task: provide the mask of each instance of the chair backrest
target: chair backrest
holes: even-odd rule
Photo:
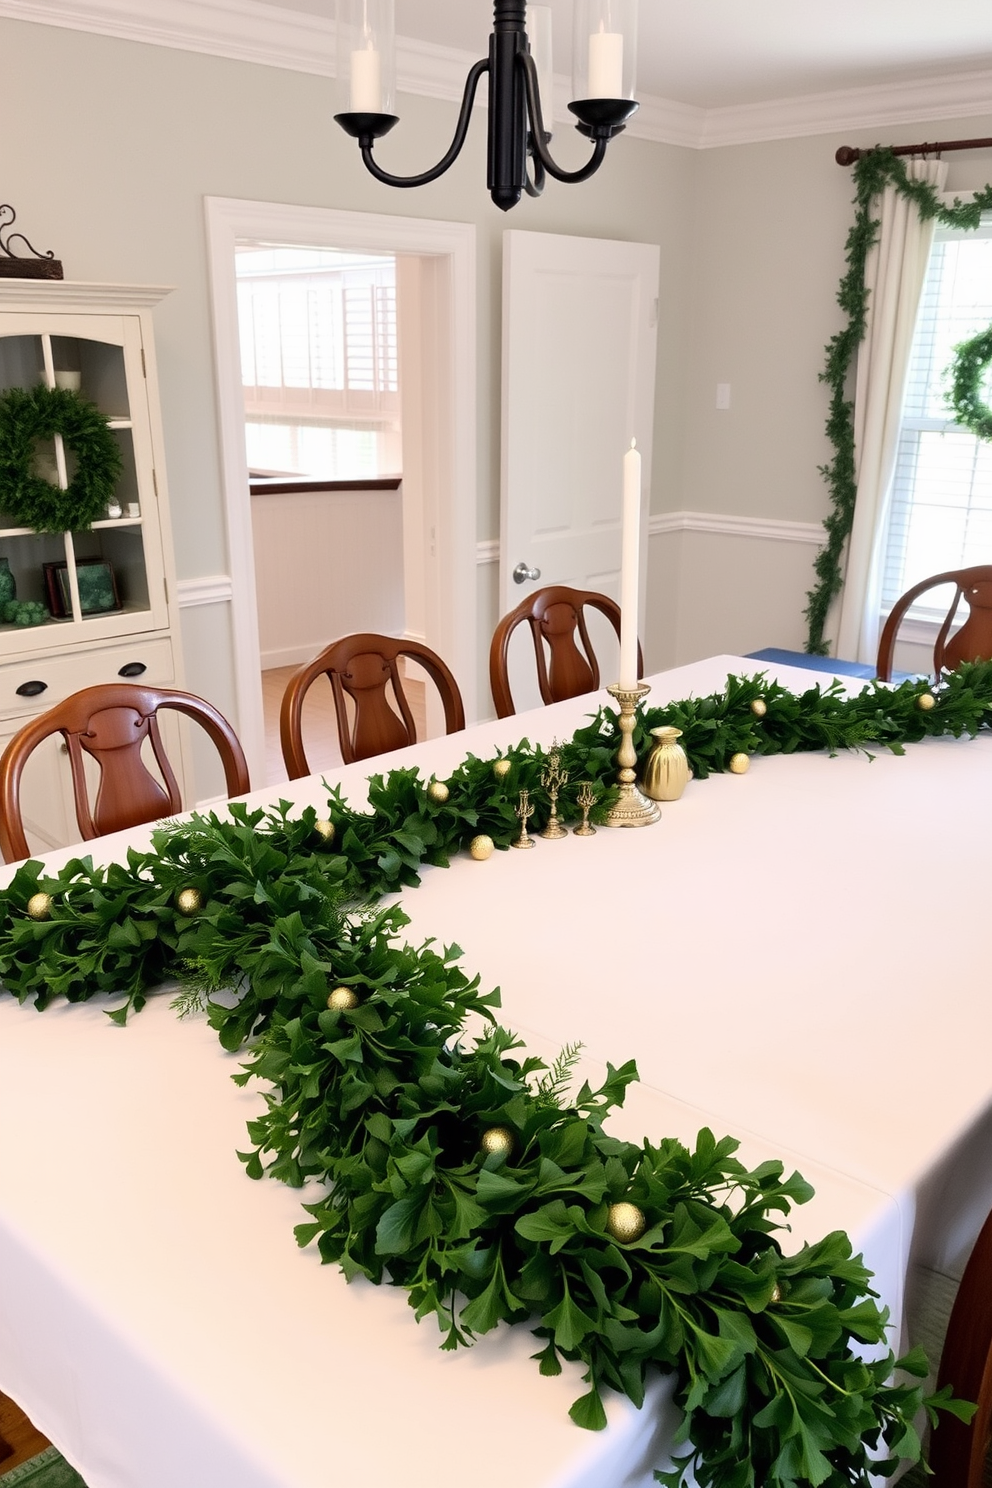
[[[464,709],[458,686],[450,670],[437,654],[421,643],[370,633],[357,633],[334,642],[296,672],[288,684],[281,707],[280,728],[282,751],[290,780],[311,774],[302,741],[302,706],[306,692],[319,675],[326,675],[331,685],[342,758],[347,764],[417,742],[416,729],[404,687],[399,658],[409,658],[422,667],[438,688],[443,705],[447,734],[465,729]],[[348,698],[353,703],[353,717],[349,718]],[[389,702],[391,691],[396,707]]]
[[[229,797],[250,791],[249,775],[242,748],[230,725],[211,704],[187,692],[135,684],[109,684],[82,689],[29,723],[13,737],[0,759],[0,851],[8,863],[30,855],[19,806],[22,771],[30,754],[47,737],[61,732],[65,743],[72,777],[75,811],[83,841],[173,814],[182,809],[181,794],[162,742],[157,716],[160,709],[170,709],[193,719],[205,729],[221,755]],[[83,755],[90,756],[100,769],[95,803],[91,809]],[[147,739],[161,776],[161,781],[150,772],[141,755]]]
[[[545,704],[562,701],[598,689],[600,682],[599,666],[589,637],[584,610],[588,607],[601,612],[610,622],[619,638],[621,612],[618,604],[603,594],[561,586],[547,586],[530,594],[498,623],[490,647],[490,685],[498,718],[510,716],[515,710],[508,677],[508,653],[512,633],[523,621],[528,623],[534,645],[540,694]],[[643,658],[638,644],[638,673],[643,675]]]
[[[891,676],[894,645],[900,624],[907,610],[927,590],[941,585],[954,584],[955,590],[952,602],[940,629],[934,649],[933,665],[936,676],[944,669],[952,670],[962,662],[992,659],[992,565],[980,565],[935,575],[916,585],[900,597],[887,619],[880,639],[877,667],[878,678],[888,681]],[[967,601],[970,612],[962,627],[952,636],[948,636],[962,597]]]
[[[949,1383],[956,1398],[976,1402],[978,1408],[969,1425],[946,1412],[941,1412],[932,1433],[928,1456],[933,1475],[928,1481],[936,1488],[983,1488],[992,1432],[992,1214],[988,1216],[964,1272],[951,1313],[938,1374],[938,1389]]]

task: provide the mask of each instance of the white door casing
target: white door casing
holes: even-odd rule
[[[647,496],[650,491],[660,251],[656,245],[509,230],[504,233],[500,581],[501,615],[515,607],[526,594],[551,583],[598,590],[619,601],[620,529],[623,457],[634,437],[643,460],[638,632],[643,633],[645,610]],[[511,684],[517,711],[539,704],[530,645],[519,632],[511,651]],[[614,682],[615,644],[607,624],[591,626],[594,646],[605,649],[603,682]],[[540,571],[539,579],[515,583],[512,572],[519,563]]]
[[[461,685],[468,720],[476,718],[475,659],[476,597],[476,346],[475,227],[467,224],[207,196],[205,206],[213,317],[222,469],[229,552],[237,718],[235,722],[254,781],[264,779],[265,755],[254,565],[239,346],[235,248],[242,241],[361,250],[438,260],[438,272],[431,276],[444,305],[422,356],[422,375],[437,381],[438,452],[431,473],[438,483],[432,494],[435,531],[425,524],[415,536],[404,522],[406,581],[425,601],[413,627],[447,662]]]

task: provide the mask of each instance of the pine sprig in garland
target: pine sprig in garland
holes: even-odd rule
[[[847,238],[845,252],[847,267],[838,287],[837,300],[846,318],[844,327],[832,337],[825,350],[825,367],[819,378],[829,388],[829,408],[825,431],[835,453],[820,469],[829,489],[830,509],[823,523],[827,541],[813,562],[817,582],[808,594],[806,651],[811,654],[828,654],[829,642],[824,636],[829,607],[843,585],[841,561],[852,526],[857,490],[855,472],[854,407],[849,385],[858,348],[865,335],[868,295],[865,285],[865,267],[869,251],[876,240],[880,223],[873,213],[877,199],[888,184],[916,205],[922,220],[935,220],[944,226],[971,229],[979,227],[982,213],[992,208],[992,185],[987,185],[966,203],[956,199],[951,207],[944,206],[936,189],[928,182],[911,179],[902,160],[881,146],[860,156],[853,169],[855,188],[855,219]]]
[[[450,777],[448,800],[434,801],[415,769],[372,778],[364,814],[329,792],[335,841],[318,831],[315,809],[255,811],[234,803],[227,815],[168,824],[153,832],[151,849],[105,869],[78,858],[52,877],[36,862],[21,866],[0,896],[0,988],[43,1009],[57,994],[76,1001],[114,990],[126,999],[110,1016],[121,1023],[156,984],[180,978],[179,1013],[204,1009],[225,1050],[247,1050],[239,1082],[265,1081],[265,1112],[249,1125],[248,1174],[326,1186],[296,1235],[346,1272],[406,1288],[417,1317],[436,1316],[447,1348],[461,1347],[504,1322],[530,1324],[542,1346],[535,1357],[546,1376],[577,1362],[588,1386],[569,1414],[592,1430],[606,1424],[602,1392],[614,1388],[639,1405],[652,1371],[672,1372],[683,1416],[677,1463],[657,1480],[681,1488],[689,1472],[703,1488],[859,1488],[920,1454],[914,1421],[923,1407],[969,1411],[945,1396],[924,1399],[925,1359],[918,1353],[895,1363],[868,1273],[840,1232],[786,1257],[779,1238],[790,1208],[812,1196],[808,1184],[773,1161],[749,1172],[734,1156],[737,1143],[702,1130],[692,1151],[673,1139],[637,1145],[609,1136],[605,1123],[637,1076],[633,1061],[608,1072],[601,1089],[567,1090],[574,1048],[551,1065],[517,1053],[520,1041],[494,1021],[500,999],[458,968],[459,948],[401,945],[404,912],[374,902],[416,879],[422,863],[444,864],[482,826],[505,849],[519,828],[511,808],[520,787],[536,787],[546,752],[525,742],[508,753],[509,773],[470,755]],[[926,685],[873,686],[846,698],[837,683],[796,695],[763,677],[729,678],[725,692],[641,712],[634,738],[643,755],[660,718],[681,726],[697,779],[724,768],[732,754],[884,746],[895,752],[923,736],[976,734],[992,722],[992,663],[974,663],[942,679],[931,710],[920,708]],[[594,779],[607,797],[615,774],[616,716],[605,710],[560,748],[573,780]],[[635,1206],[644,1224],[617,1235],[614,1205]],[[28,900],[40,893],[52,896],[48,917],[31,918]],[[197,908],[181,911],[181,890],[197,890]],[[579,814],[570,793],[558,811]],[[465,1042],[467,1019],[483,1031]]]

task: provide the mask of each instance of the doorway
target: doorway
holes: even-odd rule
[[[475,657],[475,231],[472,225],[216,198],[205,199],[216,352],[222,464],[230,562],[233,655],[239,731],[254,779],[265,779],[265,744],[259,637],[234,257],[239,241],[397,255],[398,296],[411,329],[400,333],[400,381],[409,392],[405,401],[402,500],[403,631],[442,654],[459,679],[469,720],[476,716]],[[328,554],[328,583],[347,563],[347,554]]]

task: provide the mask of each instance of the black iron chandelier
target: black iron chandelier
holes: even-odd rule
[[[567,106],[576,117],[576,128],[594,142],[587,164],[572,172],[560,168],[549,151],[552,89],[550,6],[529,5],[523,0],[496,0],[488,56],[476,62],[468,73],[454,137],[448,151],[432,169],[403,178],[384,171],[373,157],[373,145],[399,121],[394,111],[395,67],[393,0],[338,0],[338,78],[349,82],[349,110],[334,116],[343,129],[358,141],[364,163],[375,179],[395,187],[415,187],[434,181],[452,165],[465,142],[478,83],[485,73],[489,80],[488,160],[487,183],[493,201],[504,211],[518,203],[522,192],[540,196],[547,175],[570,184],[588,179],[602,163],[609,141],[622,130],[638,106],[633,96],[635,75],[637,0],[574,0],[573,99]]]

